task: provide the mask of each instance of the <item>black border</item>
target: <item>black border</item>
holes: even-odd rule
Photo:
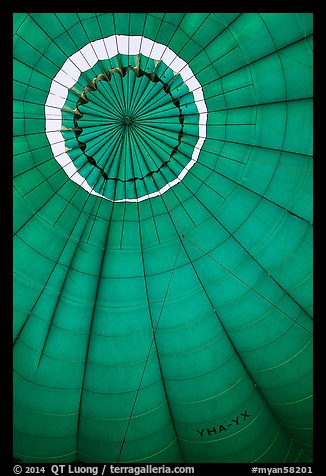
[[[116,7],[116,12],[123,12],[121,3],[117,4],[79,2],[75,5],[68,2],[56,2],[50,9],[46,10],[46,4],[33,6],[32,2],[10,2],[3,0],[0,5],[1,36],[2,40],[1,55],[2,89],[1,102],[2,113],[1,117],[2,149],[1,173],[2,177],[1,193],[3,197],[1,201],[2,207],[1,250],[3,254],[1,261],[1,280],[2,298],[1,317],[2,321],[1,332],[1,400],[2,418],[1,431],[0,472],[5,475],[13,474],[13,466],[18,463],[13,460],[13,433],[12,416],[13,412],[12,393],[12,371],[13,367],[12,350],[12,319],[13,309],[12,300],[13,250],[12,239],[13,221],[12,184],[12,82],[12,38],[13,34],[12,21],[13,13],[28,11],[34,12],[43,11],[74,12],[73,6],[78,7],[78,11],[84,12],[105,9],[110,5]],[[323,197],[319,197],[321,182],[325,176],[321,143],[321,130],[324,125],[322,110],[322,85],[325,50],[323,46],[323,2],[281,2],[251,2],[247,1],[221,4],[203,3],[169,5],[154,3],[141,6],[140,12],[145,11],[161,12],[164,8],[170,12],[190,11],[199,12],[214,10],[228,12],[232,11],[259,12],[305,12],[314,14],[314,148],[314,239],[314,305],[315,311],[314,340],[314,462],[305,464],[259,464],[259,466],[268,468],[311,466],[313,473],[317,475],[324,474],[323,462],[324,458],[323,444],[325,438],[323,421],[324,411],[324,395],[323,378],[325,374],[324,366],[325,356],[321,353],[324,335],[322,326],[325,319],[319,300],[324,288],[324,264],[322,251],[324,246],[323,225]],[[194,466],[195,475],[212,471],[220,475],[234,474],[238,476],[252,474],[253,463],[188,463],[184,465],[164,465],[168,466]],[[50,470],[51,464],[33,464],[22,463],[23,475],[27,466],[45,467],[45,474],[52,474]],[[132,5],[125,3],[126,11],[133,12]],[[99,475],[102,464],[98,464],[99,470]]]

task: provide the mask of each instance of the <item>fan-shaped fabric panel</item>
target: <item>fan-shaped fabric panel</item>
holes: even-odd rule
[[[14,443],[15,457],[27,462],[194,462],[309,462],[312,455],[312,13],[18,13],[14,15]]]

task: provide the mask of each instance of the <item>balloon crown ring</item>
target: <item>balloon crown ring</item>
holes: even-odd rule
[[[138,202],[160,196],[182,181],[196,163],[206,138],[206,126],[208,113],[201,85],[188,64],[167,46],[142,36],[113,35],[89,43],[68,58],[53,79],[45,105],[46,133],[54,158],[69,178],[88,193],[113,202]],[[99,72],[100,67],[103,71],[85,85],[86,72]],[[66,104],[73,102],[77,92],[78,100],[74,110]],[[107,69],[108,61],[119,63],[119,67]],[[110,97],[96,97],[100,90]],[[133,103],[134,111],[130,110],[128,100]],[[73,121],[64,113],[68,110],[69,115],[73,114]],[[131,66],[132,58],[136,58],[135,66]],[[130,72],[134,72],[134,79],[130,80]],[[75,131],[73,143],[70,131]],[[185,103],[187,114],[182,110]],[[108,101],[111,107],[106,112]],[[137,84],[134,89],[130,84]],[[149,89],[155,93],[151,96]],[[63,124],[64,116],[67,122]]]

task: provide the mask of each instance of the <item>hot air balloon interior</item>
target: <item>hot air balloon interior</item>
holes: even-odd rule
[[[13,13],[13,43],[14,257],[14,456],[23,462],[206,463],[289,463],[312,462],[312,191],[312,13],[240,13]]]

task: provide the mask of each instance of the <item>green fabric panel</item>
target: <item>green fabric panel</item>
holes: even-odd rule
[[[313,216],[312,147],[312,13],[168,13],[14,13],[13,18],[13,74],[14,323],[14,456],[28,463],[108,462],[171,463],[219,462],[294,463],[312,462],[312,286]]]

